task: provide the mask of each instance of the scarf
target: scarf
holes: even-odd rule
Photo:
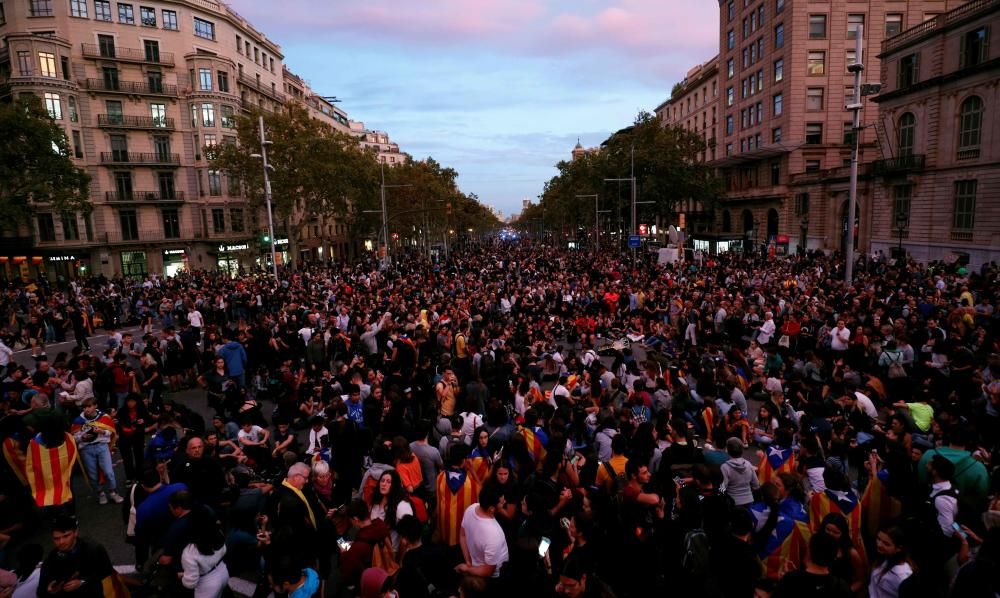
[[[317,529],[317,522],[312,508],[302,491],[290,484],[289,484],[287,480],[282,481],[282,485],[293,492],[304,504],[306,506],[308,515],[313,529]]]

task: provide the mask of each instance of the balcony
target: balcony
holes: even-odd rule
[[[151,85],[147,82],[131,81],[109,81],[102,79],[87,79],[85,82],[85,89],[93,91],[99,91],[111,93],[119,93],[137,95],[145,95],[177,97],[178,93],[178,89],[176,85],[169,85],[165,84]]]
[[[283,93],[273,90],[269,87],[243,74],[238,74],[237,79],[239,83],[269,97],[282,104],[286,102],[286,97]]]
[[[963,161],[964,160],[971,160],[979,158],[980,154],[980,150],[977,146],[973,148],[961,149],[957,151],[957,160]]]
[[[105,244],[138,244],[167,241],[168,242],[177,242],[192,238],[192,234],[185,234],[181,230],[179,235],[167,235],[163,229],[150,229],[148,230],[137,230],[129,231],[115,230],[103,232],[98,235],[98,242]]]
[[[178,203],[184,201],[184,192],[176,192],[165,194],[160,191],[134,191],[125,193],[113,191],[107,191],[105,195],[106,202],[115,203],[131,203],[144,202],[167,203]]]
[[[973,231],[968,229],[952,229],[950,235],[950,239],[958,241],[973,241]]]
[[[84,57],[115,60],[115,61],[149,64],[155,64],[172,67],[175,63],[173,53],[165,52],[148,52],[143,49],[126,48],[115,46],[103,46],[96,44],[84,44],[82,46]]]
[[[158,117],[136,116],[109,114],[98,114],[98,126],[108,128],[164,130],[174,130],[174,119],[167,117]]]
[[[882,176],[923,170],[925,163],[925,155],[921,154],[913,154],[882,160],[878,160],[873,163],[873,167],[875,175]]]
[[[123,166],[127,165],[136,166],[164,166],[175,167],[180,165],[180,159],[179,154],[163,153],[148,153],[116,151],[110,152],[101,152],[100,156],[102,164],[115,166]]]

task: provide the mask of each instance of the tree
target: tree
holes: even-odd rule
[[[55,212],[88,212],[92,209],[88,195],[90,176],[82,169],[75,166],[70,159],[69,146],[64,129],[49,114],[37,97],[23,97],[12,103],[0,103],[0,219],[20,225],[29,223],[33,208],[39,204],[46,204]]]
[[[361,209],[373,207],[378,187],[378,168],[373,153],[360,148],[357,139],[335,130],[326,124],[310,117],[306,109],[296,104],[289,104],[284,112],[263,114],[267,139],[272,142],[268,147],[268,161],[273,169],[269,172],[272,194],[272,207],[275,221],[283,224],[288,233],[290,256],[294,264],[305,230],[305,225],[314,219],[339,218],[349,223],[354,222]],[[264,205],[263,170],[260,159],[252,157],[261,150],[257,114],[236,117],[237,143],[221,145],[206,149],[214,167],[241,181],[248,198],[257,209]]]

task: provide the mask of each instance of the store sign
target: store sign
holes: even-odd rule
[[[182,255],[186,252],[185,251],[184,249],[174,249],[170,250],[164,250],[163,253],[165,255]]]
[[[776,243],[781,244],[788,244],[789,242],[789,236],[786,234],[778,234],[775,238]]]
[[[287,238],[283,238],[279,239],[275,239],[275,243],[274,243],[276,246],[281,245],[288,245],[289,243],[289,239]]]
[[[638,228],[639,230],[639,234],[642,235],[647,235],[648,231],[648,228],[646,224],[639,224]]]
[[[74,261],[77,259],[76,256],[71,255],[67,256],[51,256],[47,259],[52,262],[63,262]]]
[[[245,250],[249,249],[249,245],[244,243],[245,244],[227,245],[220,245],[218,249],[221,252],[228,252]]]

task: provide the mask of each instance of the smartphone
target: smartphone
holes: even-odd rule
[[[958,522],[953,522],[952,527],[963,539],[968,539],[968,535]]]
[[[549,538],[543,536],[542,538],[541,536],[538,550],[539,556],[544,558],[548,553],[551,542]]]
[[[570,525],[570,520],[565,517],[560,519],[560,524],[563,528],[568,529]]]
[[[344,552],[349,551],[353,543],[349,541],[342,537],[336,540],[336,542],[341,551]]]
[[[574,455],[574,456],[571,460],[571,464],[576,465],[579,460],[580,456],[578,455]]]

